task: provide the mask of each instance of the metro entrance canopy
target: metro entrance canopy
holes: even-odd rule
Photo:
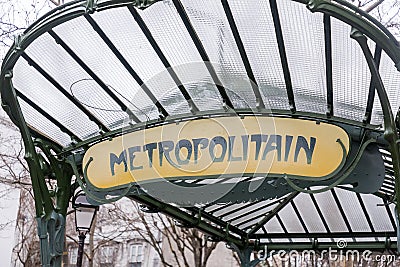
[[[43,266],[60,266],[64,239],[65,217],[73,192],[80,186],[94,204],[109,203],[125,196],[140,202],[145,210],[164,213],[187,226],[199,228],[212,240],[225,242],[237,250],[244,266],[252,266],[257,262],[250,262],[250,252],[267,244],[269,249],[323,249],[336,246],[337,241],[346,240],[348,249],[393,250],[399,245],[396,208],[400,194],[399,118],[395,116],[400,104],[400,47],[394,37],[371,16],[344,1],[306,0],[237,0],[205,1],[183,0],[147,1],[88,1],[72,2],[54,9],[27,29],[16,41],[3,62],[1,74],[2,105],[23,136],[33,186]],[[57,189],[48,189],[49,180]]]

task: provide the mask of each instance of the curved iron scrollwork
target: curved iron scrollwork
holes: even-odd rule
[[[95,201],[99,204],[105,204],[114,202],[119,200],[127,195],[131,190],[133,186],[133,184],[132,183],[128,185],[127,186],[122,193],[115,197],[107,198],[101,198],[92,193],[91,191],[87,189],[86,183],[89,183],[89,179],[87,177],[87,171],[90,164],[93,160],[91,156],[85,166],[83,168],[83,179],[81,179],[81,176],[78,170],[78,168],[75,161],[72,156],[68,161],[71,166],[77,181],[80,187],[85,193],[88,198]]]
[[[312,190],[305,189],[298,186],[288,177],[284,176],[285,181],[287,182],[290,187],[299,192],[311,194],[319,193],[328,191],[340,184],[353,172],[357,165],[363,153],[368,145],[377,141],[373,138],[363,141],[361,146],[360,146],[356,156],[348,167],[345,171],[340,177],[340,178],[335,181],[331,184],[327,186],[320,189]],[[339,138],[337,141],[341,146],[343,150],[343,155],[342,164],[344,164],[345,158],[347,154],[346,150],[343,144]],[[362,139],[365,139],[365,135],[364,138]]]

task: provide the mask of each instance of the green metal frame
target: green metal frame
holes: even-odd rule
[[[133,127],[108,132],[81,142],[75,142],[70,147],[62,148],[53,141],[29,128],[25,120],[18,102],[17,94],[12,84],[13,67],[24,51],[36,38],[56,26],[74,18],[106,9],[131,5],[141,8],[146,8],[157,0],[125,0],[105,1],[83,0],[68,3],[53,10],[30,26],[23,34],[17,37],[13,46],[6,56],[1,69],[0,82],[3,108],[20,130],[25,145],[25,158],[29,166],[35,200],[35,205],[41,251],[42,266],[61,266],[61,256],[63,250],[66,212],[73,192],[78,185],[70,183],[73,175],[80,177],[84,171],[81,165],[81,155],[74,153],[79,149],[86,149],[94,144],[124,133],[158,125],[160,121],[139,123]],[[351,25],[354,29],[351,35],[359,44],[366,58],[384,115],[384,139],[379,142],[388,144],[392,155],[396,194],[392,200],[399,211],[400,187],[400,167],[399,138],[395,120],[392,114],[390,104],[375,62],[366,42],[366,36],[376,42],[389,56],[400,71],[400,48],[394,37],[372,17],[342,0],[295,0],[307,6],[311,12],[320,12],[336,18]],[[233,230],[228,223],[218,221],[217,226],[212,222],[218,219],[203,214],[201,209],[197,210],[180,209],[157,200],[139,191],[129,197],[151,208],[174,218],[186,225],[200,229],[214,240],[227,242],[239,253],[243,266],[254,266],[256,262],[250,262],[250,251],[261,249],[265,245],[257,240],[251,240],[249,235],[237,229]],[[277,110],[272,112],[257,108],[257,113],[266,116],[283,116],[326,121],[332,123],[341,123],[355,126],[375,133],[378,128],[370,124],[360,123],[335,117],[299,112]],[[228,110],[208,112],[198,112],[194,115],[188,114],[167,117],[163,122],[175,123],[183,119],[204,117],[222,114],[226,115],[251,114],[252,110]],[[310,244],[294,243],[285,244],[267,244],[272,249],[322,249],[333,245],[329,243]],[[389,241],[383,243],[363,243],[349,244],[348,249],[360,249],[364,248],[387,249],[397,247]],[[49,179],[57,186],[51,191],[46,183]],[[294,189],[302,191],[300,187],[287,179]],[[400,239],[396,245],[400,252]]]

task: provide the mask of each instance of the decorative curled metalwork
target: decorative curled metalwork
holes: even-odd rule
[[[302,188],[296,185],[291,179],[286,176],[284,176],[285,181],[287,182],[290,187],[299,192],[311,194],[319,193],[328,191],[340,184],[353,172],[359,161],[364,151],[369,144],[376,142],[376,140],[372,138],[362,143],[360,147],[355,158],[353,160],[349,166],[346,170],[341,176],[341,177],[331,184],[323,188],[315,190],[310,190]],[[344,146],[340,139],[338,139],[338,142],[341,146],[345,154],[347,154]]]
[[[64,244],[65,230],[65,217],[61,214],[57,213],[53,211],[51,215],[50,219],[43,217],[36,219],[41,251],[41,262],[43,266],[60,266],[61,264]]]
[[[74,159],[70,158],[68,161],[72,168],[77,181],[79,185],[86,195],[89,198],[99,203],[100,204],[105,204],[114,202],[119,200],[127,195],[131,190],[133,186],[133,183],[129,184],[119,196],[110,198],[101,198],[92,193],[90,190],[88,190],[85,183],[86,183],[90,182],[87,176],[87,171],[90,164],[93,160],[91,156],[83,169],[83,177],[84,179],[82,180],[77,167]]]
[[[400,216],[399,212],[400,190],[400,151],[398,141],[399,140],[398,129],[396,128],[396,124],[395,119],[391,110],[390,102],[386,93],[384,85],[382,80],[379,74],[378,68],[374,60],[371,52],[367,43],[367,38],[362,32],[355,28],[353,28],[350,36],[357,41],[362,50],[367,61],[376,90],[378,94],[384,116],[384,136],[385,140],[389,143],[389,148],[391,153],[392,159],[393,168],[395,179],[395,202],[397,209],[396,215],[397,221]],[[398,241],[397,246],[398,252],[400,252],[400,246]],[[400,240],[400,234],[398,231],[397,236],[398,240]],[[400,65],[397,65],[398,70]],[[394,62],[400,62],[399,60]]]
[[[92,14],[96,11],[97,7],[97,0],[87,0],[86,9],[86,14]]]
[[[255,258],[257,259],[251,260],[251,255],[253,252],[253,247],[249,246],[248,246],[244,248],[239,248],[237,245],[233,244],[229,243],[231,244],[228,244],[231,249],[235,251],[238,255],[240,260],[241,266],[242,267],[254,267],[258,265],[261,261],[261,259]]]
[[[136,0],[134,4],[134,6],[135,6],[140,9],[144,9],[148,7],[156,2],[161,1],[159,0]]]

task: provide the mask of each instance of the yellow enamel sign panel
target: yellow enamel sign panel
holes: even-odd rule
[[[83,166],[87,166],[87,176],[91,184],[98,188],[109,188],[135,182],[142,182],[162,178],[199,178],[221,176],[237,177],[245,174],[250,175],[282,174],[299,176],[320,178],[332,174],[341,167],[349,150],[349,138],[346,132],[340,127],[325,123],[299,119],[246,116],[244,117],[219,117],[204,119],[199,119],[165,125],[129,133],[113,139],[96,144],[89,148],[84,157]]]

